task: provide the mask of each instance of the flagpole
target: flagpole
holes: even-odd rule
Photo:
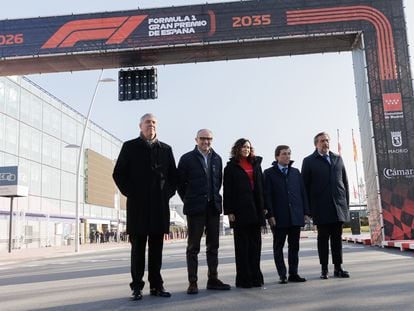
[[[354,132],[352,128],[352,137],[353,147],[354,159],[356,175],[357,183],[357,190],[358,200],[361,205],[360,187],[359,182],[359,178],[357,162],[357,148],[354,137]]]
[[[341,155],[341,146],[340,142],[339,129],[337,129],[337,144],[338,154]]]
[[[357,179],[357,190],[358,200],[361,205],[360,187],[359,180],[358,170],[357,163],[357,162],[355,162],[356,177]]]

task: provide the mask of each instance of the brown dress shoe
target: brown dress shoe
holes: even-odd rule
[[[187,290],[187,294],[198,294],[198,289],[197,282],[190,282]]]

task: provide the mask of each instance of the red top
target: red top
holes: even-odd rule
[[[253,167],[251,163],[249,162],[248,162],[247,158],[241,158],[239,162],[240,166],[243,168],[247,175],[248,175],[252,191],[254,188],[254,182],[253,171]]]

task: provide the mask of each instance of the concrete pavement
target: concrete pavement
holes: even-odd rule
[[[261,265],[265,280],[265,287],[255,289],[240,289],[234,287],[235,268],[234,261],[234,246],[231,236],[222,237],[219,253],[219,276],[223,281],[232,285],[232,290],[227,292],[205,290],[207,278],[204,245],[199,255],[199,282],[200,294],[188,296],[185,292],[187,284],[185,257],[185,240],[174,242],[167,241],[164,248],[164,256],[162,272],[166,287],[174,295],[167,299],[148,296],[148,283],[144,290],[144,300],[136,302],[129,300],[130,291],[127,285],[130,281],[129,264],[129,245],[120,245],[118,249],[112,250],[113,244],[91,245],[89,250],[86,245],[76,257],[70,247],[59,251],[47,250],[54,258],[41,260],[38,256],[46,256],[45,252],[36,255],[32,250],[24,256],[18,252],[8,258],[11,263],[14,256],[15,264],[0,266],[0,310],[11,310],[138,310],[174,311],[215,310],[233,311],[270,310],[353,310],[385,310],[411,310],[414,303],[414,256],[412,252],[401,252],[395,249],[386,249],[344,242],[344,252],[345,268],[351,272],[351,279],[338,279],[320,280],[315,237],[311,236],[307,239],[302,239],[301,244],[299,271],[309,281],[301,284],[290,283],[285,285],[278,284],[278,279],[273,260],[271,235],[264,235],[263,240],[262,258]],[[32,260],[29,262],[19,262],[18,260]]]
[[[89,243],[80,245],[80,249],[79,253],[75,253],[74,245],[50,247],[30,248],[13,249],[11,253],[4,251],[0,251],[0,266],[11,264],[43,259],[60,257],[73,256],[79,254],[85,254],[113,249],[124,248],[130,248],[129,242],[121,242],[119,243],[113,242],[107,243]],[[164,244],[181,242],[185,242],[185,239],[176,239],[174,240],[168,240],[164,241]],[[300,237],[305,238],[309,236],[314,236],[314,232],[302,232]]]
[[[31,248],[13,249],[11,253],[4,251],[0,252],[0,266],[25,262],[50,258],[73,256],[81,254],[86,254],[108,250],[113,249],[126,248],[130,248],[129,243],[125,242],[118,243],[112,242],[107,243],[102,243],[84,244],[80,245],[80,249],[79,253],[75,253],[74,245],[64,246],[51,247]]]

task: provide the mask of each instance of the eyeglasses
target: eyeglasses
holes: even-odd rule
[[[199,140],[204,140],[211,141],[214,139],[211,137],[198,137]]]

